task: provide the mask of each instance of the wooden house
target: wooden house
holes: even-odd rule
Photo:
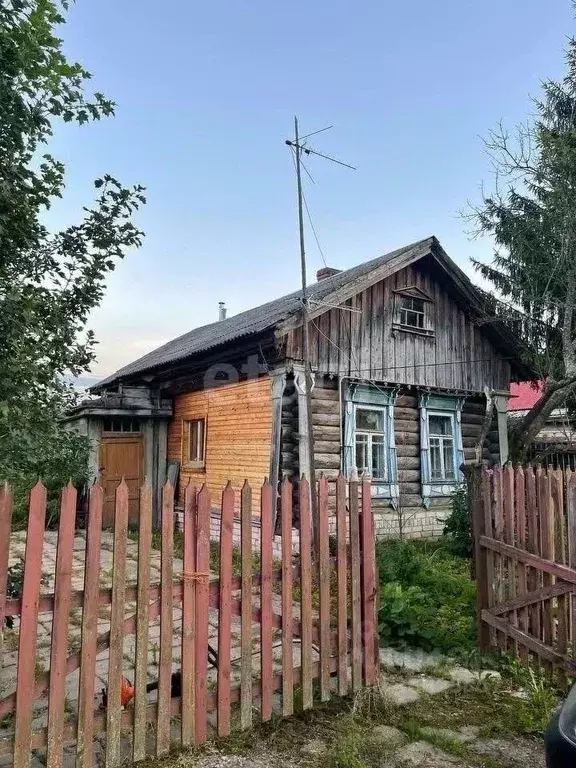
[[[229,479],[239,488],[246,478],[256,490],[267,475],[274,481],[309,471],[308,430],[313,430],[315,450],[314,465],[330,479],[355,469],[370,473],[379,533],[390,536],[402,521],[406,535],[425,536],[438,531],[453,492],[462,480],[461,463],[474,457],[485,420],[487,388],[496,398],[499,416],[482,442],[483,458],[496,463],[506,451],[505,412],[510,382],[532,377],[521,361],[519,343],[500,321],[486,315],[480,294],[432,236],[344,271],[323,269],[309,291],[311,355],[315,382],[312,391],[312,423],[308,423],[302,355],[302,304],[300,291],[191,331],[124,367],[94,387],[100,408],[99,425],[89,430],[95,441],[98,468],[105,480],[129,475],[135,490],[146,475],[155,483],[158,503],[161,482],[171,470],[181,493],[186,482],[207,483],[216,507],[223,484]],[[125,444],[128,434],[130,444],[141,441],[141,452],[125,451],[128,466],[122,467],[122,448],[109,452],[109,443]],[[135,417],[135,408],[120,412],[123,397],[128,405],[138,391],[149,412]],[[111,397],[115,407],[113,420],[102,417],[102,403]],[[89,401],[73,417],[91,421]]]

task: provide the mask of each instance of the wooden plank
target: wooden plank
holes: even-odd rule
[[[330,697],[330,674],[329,670],[330,650],[330,597],[329,534],[329,509],[328,482],[325,477],[321,477],[317,484],[319,519],[319,591],[320,605],[319,609],[320,629],[320,695],[321,701],[328,701]]]
[[[90,487],[84,582],[80,663],[78,713],[77,748],[76,760],[78,768],[91,768],[94,764],[93,744],[94,740],[94,705],[96,660],[98,639],[97,634],[98,625],[99,583],[103,501],[104,497],[101,485],[97,484]]]
[[[538,499],[536,485],[536,477],[533,468],[525,468],[525,482],[527,517],[527,550],[537,555],[540,555],[538,516]],[[535,604],[530,607],[528,614],[529,630],[537,638],[541,638],[540,605]],[[529,567],[527,576],[528,582],[528,589],[532,592],[536,591],[540,585],[540,573],[537,569]]]
[[[483,620],[503,633],[524,645],[543,659],[558,665],[569,671],[571,675],[576,675],[576,663],[556,651],[551,647],[523,632],[517,627],[510,624],[502,618],[494,616],[488,611],[483,611]]]
[[[349,485],[350,537],[351,567],[351,590],[352,654],[352,692],[357,692],[362,684],[362,627],[360,582],[361,584],[360,567],[360,541],[358,495],[358,480],[350,480]]]
[[[568,563],[571,568],[576,568],[576,473],[570,471],[567,478],[566,497],[567,523]],[[570,602],[570,637],[572,641],[572,655],[576,658],[576,595],[572,594]]]
[[[347,536],[346,513],[346,482],[341,473],[336,484],[337,544],[337,582],[338,598],[337,619],[338,641],[338,691],[340,696],[346,696],[348,691],[348,616],[347,583]]]
[[[115,768],[121,765],[121,712],[122,708],[121,695],[123,676],[123,644],[124,634],[123,630],[125,605],[127,544],[129,501],[129,491],[124,479],[117,488],[115,500],[111,610],[110,617],[110,641],[108,671],[107,702],[106,735],[106,753],[105,764],[106,768]]]
[[[0,671],[3,667],[4,635],[7,598],[7,584],[9,561],[10,540],[13,504],[12,491],[9,484],[5,483],[0,486]]]
[[[39,482],[33,488],[30,495],[22,593],[22,611],[20,623],[16,699],[14,748],[13,768],[29,767],[34,699],[34,680],[36,661],[38,610],[42,573],[42,558],[46,504],[46,488]]]
[[[520,609],[540,602],[543,600],[569,594],[574,592],[574,585],[560,581],[546,588],[540,588],[534,592],[529,592],[523,595],[520,595],[512,600],[490,608],[492,614],[498,616],[502,616],[511,611]]]
[[[504,529],[503,495],[502,472],[501,467],[495,467],[492,472],[492,506],[493,530],[494,540],[503,541]],[[504,561],[500,554],[493,555],[495,576],[495,602],[500,603],[505,600],[504,591]],[[501,650],[506,651],[506,637],[497,635],[496,639]]]
[[[566,549],[566,538],[564,530],[564,477],[561,470],[557,470],[550,473],[554,518],[553,522],[554,530],[554,542],[555,546],[554,559],[557,563],[563,565],[567,564]],[[568,647],[568,634],[569,630],[568,619],[568,604],[566,596],[560,595],[557,601],[557,627],[556,648],[563,656],[566,652]]]
[[[485,534],[491,537],[493,536],[492,497],[492,491],[491,474],[487,471],[483,471],[482,474],[481,486],[482,502],[484,518],[483,524]],[[489,609],[493,606],[495,601],[494,564],[494,554],[490,551],[485,549],[483,559],[486,577],[487,596],[486,594]],[[485,633],[484,638],[480,641],[488,648],[493,642],[493,633],[489,631]],[[477,536],[475,533],[475,558],[477,559],[482,556],[481,552],[476,550],[477,544]],[[479,638],[481,638],[482,629]],[[479,525],[483,525],[480,521]]]
[[[182,608],[182,718],[181,723],[182,747],[187,748],[195,744],[195,678],[196,606],[196,533],[197,491],[195,486],[189,484],[185,489],[183,535],[184,539],[183,550],[183,585]]]
[[[377,679],[377,668],[375,663],[376,635],[376,610],[375,599],[376,591],[374,538],[371,495],[371,482],[369,478],[364,478],[362,482],[361,547],[361,587],[363,662],[364,684],[373,685]]]
[[[241,596],[241,729],[247,729],[252,726],[252,492],[247,480],[242,487],[241,496],[241,577],[242,581]]]
[[[293,491],[291,482],[286,479],[282,482],[281,493],[281,523],[282,545],[282,695],[282,711],[284,716],[292,716],[294,707],[293,700],[294,671],[293,666],[293,630],[292,625],[293,609],[292,550],[292,495]]]
[[[474,550],[474,569],[477,585],[477,626],[480,649],[485,652],[489,650],[491,640],[489,628],[482,619],[482,611],[491,606],[493,585],[489,572],[489,561],[493,554],[480,546],[481,536],[488,530],[492,530],[491,498],[490,489],[490,475],[478,465],[471,469],[468,488]],[[485,509],[488,505],[488,513]]]
[[[504,522],[504,531],[503,540],[508,544],[514,546],[515,542],[515,484],[514,486],[515,476],[514,471],[511,465],[507,464],[504,468],[502,474],[503,500]],[[516,583],[517,577],[516,569],[518,564],[513,560],[506,560],[504,566],[505,587],[504,598],[507,600],[513,599],[517,593]],[[518,647],[514,642],[508,642],[508,649],[514,653],[518,654]],[[516,625],[518,620],[515,612],[512,613],[509,619],[512,624]]]
[[[218,696],[217,723],[218,737],[227,737],[230,732],[230,680],[231,668],[230,664],[231,644],[231,591],[232,569],[233,539],[233,524],[235,495],[230,481],[225,488],[222,495],[222,504],[220,538],[220,600],[218,626],[218,662],[217,685]]]
[[[572,584],[576,584],[576,570],[563,566],[559,565],[554,562],[543,557],[537,556],[506,544],[497,540],[482,536],[480,540],[481,545],[497,553],[517,559],[543,572],[560,578]]]
[[[520,549],[526,549],[526,500],[525,477],[524,471],[522,467],[517,467],[515,471],[516,526],[517,532],[517,542]],[[518,562],[517,564],[518,594],[521,598],[527,594],[527,568],[525,564]],[[528,619],[528,610],[524,608],[518,612],[518,619],[520,628],[523,632],[528,633],[529,624]],[[522,645],[521,652],[523,658],[527,658]]]
[[[70,614],[71,590],[77,492],[70,482],[62,491],[57,548],[55,578],[55,602],[52,626],[50,665],[50,681],[48,711],[47,758],[47,768],[63,768],[63,753],[62,738],[65,713],[66,683],[66,663],[68,640],[68,629]]]
[[[313,625],[312,610],[312,558],[310,498],[308,481],[304,477],[300,483],[299,492],[300,527],[300,576],[301,598],[301,657],[302,679],[302,705],[304,710],[311,708],[313,704],[312,655],[312,629]]]
[[[170,751],[170,713],[173,628],[172,588],[173,578],[173,542],[174,520],[174,488],[168,480],[162,490],[161,546],[160,625],[159,672],[158,683],[158,716],[156,742],[156,755],[159,759]]]
[[[271,719],[272,713],[273,679],[273,645],[272,636],[273,632],[272,617],[273,600],[272,583],[273,559],[273,517],[274,501],[276,497],[276,487],[266,480],[261,488],[261,529],[260,544],[261,578],[260,600],[261,610],[261,719],[265,722]]]
[[[205,484],[198,495],[197,504],[197,541],[196,564],[198,576],[196,583],[196,614],[195,623],[196,627],[195,690],[195,736],[197,745],[205,743],[207,736],[207,663],[209,628],[209,583],[208,579],[210,563],[209,543],[210,539],[210,513],[211,509],[210,494]]]
[[[137,598],[136,613],[136,637],[134,685],[135,690],[134,703],[133,758],[135,762],[144,760],[146,756],[146,720],[148,663],[150,560],[151,550],[153,504],[153,493],[151,485],[147,483],[140,490],[138,546]]]
[[[541,555],[547,560],[554,561],[554,513],[551,492],[550,474],[542,472],[537,478],[540,523],[541,529]],[[554,622],[551,601],[544,601],[542,606],[543,626],[543,639],[545,645],[551,646],[554,638]],[[553,577],[550,573],[545,571],[542,577],[542,582],[544,587],[550,586],[553,582]]]

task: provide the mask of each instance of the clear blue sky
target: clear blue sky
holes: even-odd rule
[[[316,148],[358,166],[355,173],[315,159],[308,163],[317,184],[305,190],[318,234],[329,264],[344,268],[433,233],[465,269],[471,255],[490,257],[490,242],[470,242],[457,212],[478,195],[480,181],[490,181],[490,166],[480,139],[501,118],[511,126],[527,117],[542,78],[562,76],[564,39],[576,30],[570,0],[406,0],[319,1],[230,0],[208,3],[174,0],[163,5],[147,0],[78,0],[62,33],[67,52],[94,73],[93,85],[118,103],[116,118],[89,127],[59,129],[52,150],[68,165],[68,194],[50,213],[51,224],[67,224],[91,197],[91,179],[107,171],[126,182],[147,185],[148,203],[138,219],[147,236],[143,248],[130,254],[111,277],[105,301],[92,319],[100,343],[95,375],[104,375],[180,333],[216,319],[219,299],[233,314],[298,287],[299,273],[294,172],[285,139],[291,135],[293,115],[298,114],[304,132],[334,124],[334,129],[317,137]],[[310,278],[323,263],[310,233],[308,244]]]

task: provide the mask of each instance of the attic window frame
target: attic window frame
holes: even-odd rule
[[[394,291],[394,319],[392,324],[393,330],[433,338],[435,337],[434,318],[433,309],[434,305],[434,301],[416,286],[408,286]],[[401,321],[403,309],[402,304],[405,299],[415,299],[423,302],[423,327],[406,324]]]

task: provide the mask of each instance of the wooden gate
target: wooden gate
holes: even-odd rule
[[[478,618],[479,640],[482,651],[494,648],[515,653],[525,658],[532,655],[576,675],[576,650],[574,640],[576,620],[576,473],[571,471],[508,467],[490,470],[474,468],[470,483],[470,500],[473,525],[475,562],[478,590]]]
[[[100,469],[101,481],[104,491],[103,525],[108,528],[114,525],[115,495],[117,489],[123,478],[128,488],[129,498],[129,523],[134,524],[138,522],[139,512],[139,496],[140,488],[144,480],[144,441],[142,433],[115,433],[111,432],[102,434],[100,453]]]

